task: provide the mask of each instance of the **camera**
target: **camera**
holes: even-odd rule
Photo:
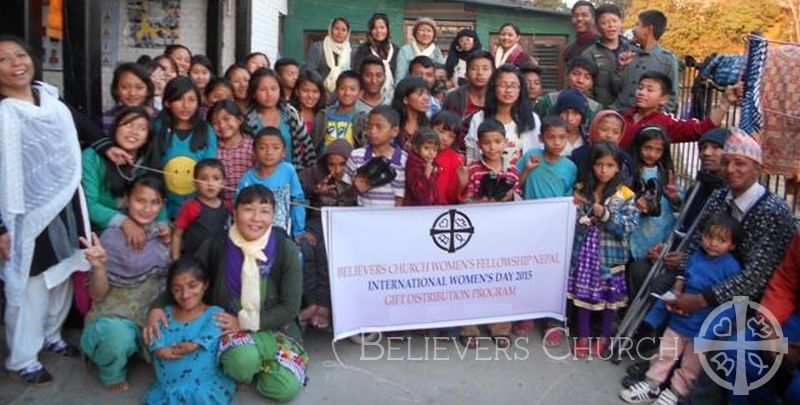
[[[642,188],[642,197],[646,200],[648,207],[647,213],[642,213],[643,216],[648,216],[657,217],[661,215],[661,201],[662,191],[661,186],[657,180],[652,177],[645,182]]]
[[[508,177],[502,177],[493,172],[488,172],[481,180],[478,193],[479,197],[486,197],[494,201],[501,201],[509,191],[512,190],[515,185],[515,181]]]

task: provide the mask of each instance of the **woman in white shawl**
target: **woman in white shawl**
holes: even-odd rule
[[[396,69],[397,57],[399,49],[391,40],[390,26],[388,16],[382,13],[374,13],[368,21],[368,40],[364,42],[354,51],[351,63],[353,70],[361,73],[362,62],[370,55],[376,56],[383,62],[385,74],[385,80],[383,94],[385,99],[392,100],[395,84],[394,73]]]
[[[90,264],[100,264],[102,249],[97,244],[85,253],[78,249],[79,235],[86,236],[89,229],[86,205],[79,187],[81,178],[81,154],[75,126],[70,111],[57,97],[57,90],[51,86],[33,81],[35,73],[31,51],[21,39],[10,36],[0,36],[0,224],[0,267],[7,300],[5,315],[5,334],[10,353],[4,365],[12,375],[29,384],[41,384],[51,381],[52,377],[38,361],[38,353],[42,348],[66,356],[79,356],[77,348],[66,343],[61,337],[60,330],[69,310],[72,297],[71,273],[77,270],[89,270]]]
[[[428,56],[435,64],[442,64],[446,61],[441,51],[435,43],[438,28],[435,21],[426,17],[420,17],[415,23],[412,32],[412,37],[409,43],[403,46],[400,50],[397,59],[397,63],[395,75],[395,82],[399,83],[403,78],[407,76],[410,62],[417,56]]]
[[[323,79],[323,83],[327,91],[331,93],[335,92],[336,82],[339,75],[343,72],[350,69],[351,49],[349,41],[350,35],[350,27],[349,22],[344,18],[338,17],[333,19],[329,27],[328,34],[323,41],[314,42],[309,49],[307,59],[307,68],[317,71]]]

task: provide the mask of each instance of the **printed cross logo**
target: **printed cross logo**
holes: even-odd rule
[[[788,352],[788,339],[784,337],[781,327],[772,313],[760,304],[750,301],[748,297],[736,296],[733,300],[719,306],[705,318],[698,337],[694,338],[694,350],[700,357],[701,364],[706,373],[714,382],[737,395],[745,395],[769,382],[778,370],[784,355]],[[761,352],[775,352],[775,358],[771,365],[761,356]]]
[[[435,245],[441,249],[449,253],[453,253],[462,248],[469,242],[475,230],[468,216],[462,212],[454,209],[451,209],[437,217],[430,231],[430,235]]]

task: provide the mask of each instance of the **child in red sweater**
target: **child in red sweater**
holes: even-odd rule
[[[438,190],[437,184],[438,170],[434,162],[440,147],[440,141],[438,135],[432,129],[422,128],[412,137],[410,151],[406,165],[406,186],[404,206],[415,206],[436,205]]]
[[[468,170],[465,164],[465,158],[452,147],[460,132],[462,123],[459,116],[449,111],[442,111],[434,116],[432,120],[432,127],[440,139],[440,148],[435,160],[435,165],[439,170],[437,178],[438,195],[436,205],[452,205],[460,203],[460,197],[468,182]]]
[[[679,119],[663,111],[663,106],[667,104],[672,93],[672,80],[665,74],[653,71],[648,71],[641,76],[636,94],[636,106],[624,113],[625,125],[625,132],[618,145],[626,151],[632,142],[634,137],[643,127],[657,125],[665,128],[670,138],[671,143],[690,142],[697,141],[706,132],[714,128],[719,127],[726,115],[730,106],[736,104],[740,98],[743,90],[743,83],[727,87],[717,106],[711,111],[708,117],[701,121],[696,119]]]

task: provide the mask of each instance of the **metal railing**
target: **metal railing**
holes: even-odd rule
[[[703,118],[707,116],[709,111],[715,106],[723,95],[724,90],[708,80],[695,87],[695,82],[698,78],[698,69],[699,65],[693,58],[688,57],[683,64],[681,82],[678,97],[678,110],[682,118],[687,118],[700,111]],[[699,151],[696,142],[670,145],[679,185],[686,189],[693,183],[695,174],[699,169]],[[800,184],[796,178],[788,178],[782,175],[763,173],[761,183],[770,191],[784,198],[795,216],[800,218],[800,201],[797,196],[800,192]],[[733,127],[738,125],[739,119],[739,107],[732,106],[722,123],[722,127]],[[698,110],[697,102],[702,104]]]

